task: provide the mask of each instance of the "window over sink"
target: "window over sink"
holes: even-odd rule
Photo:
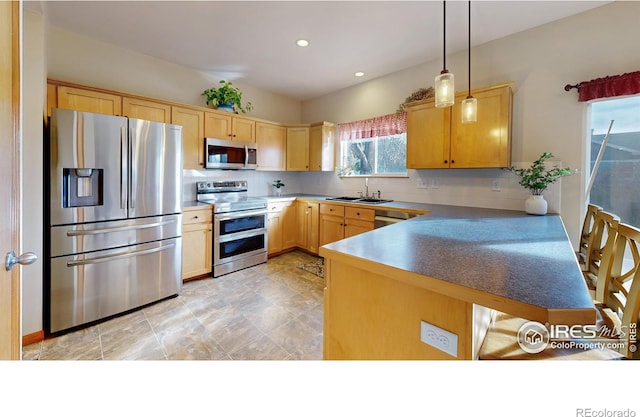
[[[340,142],[338,175],[343,176],[407,176],[406,161],[406,113],[392,114],[360,121],[340,124],[338,128]]]

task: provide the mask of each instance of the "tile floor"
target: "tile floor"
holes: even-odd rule
[[[23,360],[256,360],[260,359],[283,360],[291,359],[322,360],[323,318],[323,297],[324,280],[296,266],[313,263],[319,259],[298,250],[270,259],[267,263],[213,279],[209,278],[185,283],[180,295],[119,317],[70,333],[23,347]]]

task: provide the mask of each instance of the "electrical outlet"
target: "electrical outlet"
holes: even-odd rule
[[[431,178],[431,188],[434,189],[438,189],[439,187],[439,180],[437,178],[433,178],[432,180]]]
[[[428,188],[427,185],[426,181],[422,178],[418,178],[416,181],[416,184],[417,188],[422,189]]]
[[[494,179],[492,183],[492,191],[494,191],[499,192],[501,189],[501,184],[500,179]]]
[[[421,329],[420,340],[425,343],[442,351],[454,357],[457,357],[457,349],[458,339],[457,335],[445,330],[426,322],[421,321]]]

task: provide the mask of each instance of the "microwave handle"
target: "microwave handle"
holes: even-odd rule
[[[245,150],[245,167],[247,167],[248,166],[249,158],[248,146],[246,145],[244,146]]]

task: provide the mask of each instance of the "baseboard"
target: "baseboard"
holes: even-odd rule
[[[26,346],[44,340],[44,332],[45,331],[41,330],[36,332],[22,336],[22,346]]]

